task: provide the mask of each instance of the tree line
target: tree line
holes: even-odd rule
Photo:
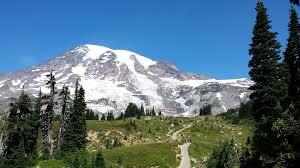
[[[143,104],[139,107],[134,103],[129,103],[124,112],[121,112],[119,116],[115,117],[113,113],[114,112],[109,112],[105,115],[106,114],[102,114],[101,119],[102,121],[106,120],[109,121],[116,120],[120,120],[128,118],[134,118],[141,119],[141,117],[148,116],[158,116],[156,115],[162,116],[162,114],[160,110],[158,113],[156,112],[154,106],[151,110],[147,109],[144,108]]]
[[[36,163],[38,158],[45,160],[52,159],[55,157],[62,157],[71,152],[85,148],[87,132],[86,131],[86,114],[85,91],[78,81],[75,83],[75,92],[72,100],[68,86],[64,86],[59,93],[56,87],[56,81],[52,70],[49,75],[47,75],[48,80],[46,84],[49,90],[49,94],[44,94],[40,91],[36,99],[32,99],[23,89],[21,94],[17,101],[10,104],[9,113],[6,124],[6,132],[3,144],[3,156],[1,159],[1,166],[10,168],[20,168],[34,166]],[[53,130],[52,123],[54,116],[55,109],[60,109],[59,126],[56,139],[53,138]],[[39,150],[38,148],[37,141],[39,133],[42,138],[42,143]],[[37,151],[40,151],[39,155]]]

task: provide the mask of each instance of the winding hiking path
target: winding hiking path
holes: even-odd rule
[[[188,125],[181,129],[173,133],[171,137],[171,140],[175,140],[174,141],[178,139],[178,134],[184,130],[191,127],[193,125],[190,125],[192,124]]]
[[[181,157],[182,159],[180,163],[179,168],[189,168],[191,167],[191,163],[190,158],[188,153],[188,149],[191,144],[192,143],[185,143],[182,145],[180,145],[181,153]],[[178,140],[178,134],[186,129],[191,127],[193,125],[189,124],[191,125],[188,125],[181,129],[173,133],[173,136],[172,134],[171,139],[175,141],[176,140]]]
[[[188,151],[188,149],[191,144],[192,143],[186,143],[180,146],[182,159],[180,163],[179,168],[189,168],[191,167],[191,163]]]

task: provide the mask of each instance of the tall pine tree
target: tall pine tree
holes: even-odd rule
[[[290,11],[290,12],[289,35],[287,47],[285,52],[284,53],[284,63],[286,67],[288,73],[286,74],[288,86],[288,95],[290,99],[294,102],[296,101],[297,94],[299,93],[297,86],[297,79],[299,75],[298,73],[297,75],[298,69],[297,64],[297,60],[299,57],[300,52],[299,43],[299,25],[298,18],[296,10],[293,7]]]
[[[41,131],[43,139],[41,148],[42,156],[43,159],[50,159],[52,156],[53,149],[52,138],[52,122],[54,115],[54,109],[56,104],[55,100],[56,90],[56,82],[55,77],[53,73],[53,71],[51,71],[51,72],[48,76],[47,74],[48,80],[47,84],[50,90],[50,94],[44,97],[45,101],[46,108],[43,112],[41,116]]]
[[[61,110],[60,121],[60,125],[58,133],[57,142],[57,148],[58,152],[60,151],[61,143],[63,140],[63,135],[67,127],[67,120],[70,116],[70,105],[71,101],[69,89],[67,86],[64,86],[62,89],[62,90],[59,95],[61,97],[59,98],[61,101]]]
[[[284,62],[286,66],[286,71],[289,73],[285,76],[288,76],[288,96],[291,104],[290,104],[289,108],[286,112],[290,117],[292,121],[287,122],[285,125],[288,131],[286,132],[288,140],[292,145],[294,152],[295,159],[289,165],[295,166],[300,164],[300,106],[300,50],[300,30],[297,12],[293,7],[290,11],[289,35],[288,41],[287,48],[284,54]],[[293,120],[296,123],[294,124]]]
[[[8,118],[7,125],[8,123],[7,132],[7,138],[5,142],[4,157],[4,167],[11,168],[15,168],[13,167],[20,168],[25,168],[27,165],[27,158],[25,154],[24,139],[23,135],[22,134],[21,125],[20,123],[22,114],[19,111],[17,103],[11,103],[10,106],[10,112]]]
[[[271,22],[267,14],[267,10],[264,6],[263,2],[258,1],[256,8],[257,13],[256,20],[253,32],[252,42],[250,45],[249,53],[252,57],[249,63],[250,70],[249,74],[251,78],[255,83],[254,85],[249,88],[253,91],[250,98],[253,103],[252,114],[256,122],[256,128],[251,143],[251,152],[245,152],[249,154],[248,158],[243,159],[242,167],[271,167],[275,166],[278,160],[278,155],[280,155],[281,150],[277,148],[283,142],[277,137],[277,133],[273,128],[273,124],[281,115],[281,111],[282,111],[279,99],[281,95],[280,76],[280,68],[279,64],[280,56],[279,57],[280,49],[280,45],[276,38],[277,33],[271,31]]]
[[[8,119],[8,134],[7,139],[5,143],[6,149],[4,153],[5,157],[5,162],[4,160],[5,167],[22,167],[33,166],[35,163],[36,153],[37,135],[38,137],[39,119],[38,115],[32,108],[32,104],[30,99],[28,95],[23,91],[22,92],[17,102],[10,105],[10,113]]]
[[[75,93],[73,103],[73,110],[70,115],[70,116],[67,121],[68,124],[64,134],[63,135],[63,140],[61,146],[61,151],[65,153],[74,151],[77,149],[81,149],[85,148],[87,132],[86,127],[86,119],[85,112],[86,110],[85,93],[84,89],[80,86],[79,87],[79,83],[77,80],[75,88]]]
[[[40,110],[36,109],[38,105],[35,105],[35,107],[32,111],[32,104],[31,100],[28,95],[23,92],[25,91],[23,91],[19,99],[18,103],[18,107],[20,111],[23,111],[24,115],[24,123],[22,123],[24,129],[23,132],[24,139],[25,151],[26,154],[29,158],[30,163],[29,164],[33,166],[36,162],[37,152],[37,140],[39,131],[40,121],[39,123],[40,115]],[[40,101],[41,97],[41,91],[37,100],[38,101]],[[37,102],[37,104],[39,103],[41,102]]]

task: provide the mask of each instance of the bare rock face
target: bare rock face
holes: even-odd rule
[[[38,65],[20,72],[0,75],[0,102],[1,106],[6,107],[11,98],[18,97],[23,87],[27,93],[36,96],[40,88],[44,94],[49,92],[45,85],[46,77],[50,70],[54,70],[57,83],[57,88],[60,89],[65,85],[69,86],[73,93],[75,82],[78,78],[86,91],[86,99],[88,107],[100,113],[104,113],[111,111],[118,113],[126,108],[129,102],[133,102],[139,105],[143,104],[147,108],[155,107],[156,111],[160,111],[165,115],[174,115],[185,116],[196,115],[201,107],[206,104],[211,104],[213,107],[213,113],[217,114],[237,106],[242,102],[247,100],[250,93],[248,89],[253,83],[249,80],[245,78],[241,79],[219,80],[205,76],[206,75],[188,73],[180,71],[175,65],[165,61],[154,61],[133,52],[122,50],[115,50],[101,46],[91,45],[83,45],[72,50],[44,64]]]

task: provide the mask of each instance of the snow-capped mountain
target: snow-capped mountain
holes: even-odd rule
[[[109,111],[113,111],[117,113],[125,109],[130,101],[139,105],[143,104],[147,108],[151,108],[154,106],[157,110],[161,110],[164,115],[193,115],[202,106],[206,104],[213,104],[213,114],[220,113],[237,106],[243,101],[247,100],[249,94],[248,87],[252,85],[251,81],[245,78],[241,79],[219,80],[202,75],[182,72],[173,64],[163,61],[155,61],[130,51],[122,50],[117,50],[95,45],[83,45],[72,50],[44,64],[38,65],[17,73],[7,74],[0,75],[0,103],[7,103],[9,98],[18,96],[23,88],[26,92],[36,96],[41,87],[42,93],[49,93],[48,89],[45,85],[46,80],[46,76],[53,68],[57,82],[57,88],[60,89],[65,85],[69,85],[72,93],[74,89],[75,82],[78,78],[86,91],[86,99],[88,107],[98,112],[105,113]]]

